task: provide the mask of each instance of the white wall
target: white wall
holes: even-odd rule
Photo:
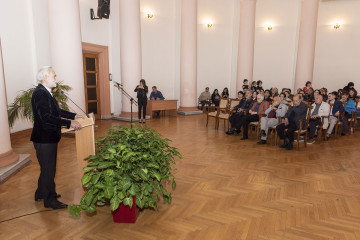
[[[285,88],[293,88],[294,76],[296,64],[297,35],[298,29],[298,20],[300,16],[301,4],[301,0],[270,0],[257,0],[255,40],[254,63],[254,80],[262,80],[264,89],[268,89],[272,87]],[[270,31],[265,28],[266,23],[271,23],[274,28]]]
[[[176,12],[176,0],[141,0],[140,8],[141,10],[141,28],[142,50],[142,74],[147,83],[150,88],[155,85],[163,94],[166,99],[175,99],[175,77],[176,45],[175,37],[176,35],[176,28],[174,27]],[[154,12],[154,17],[150,19],[145,14],[144,9],[148,9]]]
[[[353,81],[357,90],[360,90],[360,19],[359,15],[360,11],[360,1],[351,0],[345,1],[336,1],[320,2],[319,11],[316,48],[313,87],[316,88],[327,87],[329,91],[336,90],[345,86],[348,82]],[[334,29],[333,24],[340,20],[343,24],[340,29]]]
[[[40,45],[40,42],[36,42],[35,35],[39,36],[40,32],[38,28],[34,29],[33,25],[32,2],[31,0],[23,0],[21,1],[0,1],[0,21],[2,32],[0,33],[2,41],[2,46],[4,65],[5,80],[8,104],[10,105],[21,90],[28,89],[36,84],[36,79],[35,77],[38,64],[48,64],[48,55],[42,53],[47,50],[41,50],[38,53],[35,49],[36,44]],[[17,121],[11,131],[11,132],[15,132],[30,128],[33,126],[29,121]],[[34,1],[34,4],[37,4],[41,1]],[[45,43],[44,49],[47,47]],[[46,32],[47,28],[43,30]]]
[[[231,89],[231,76],[232,58],[233,22],[235,1],[205,0],[198,0],[198,81],[197,88],[198,96],[204,91],[205,87],[209,87],[211,93],[216,87],[221,93],[224,87],[228,87],[232,98],[235,97],[235,89]],[[211,19],[214,23],[212,27],[208,28],[203,22],[207,19]]]

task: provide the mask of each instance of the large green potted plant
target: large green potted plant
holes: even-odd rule
[[[32,122],[33,120],[33,115],[31,102],[31,98],[34,91],[36,87],[29,88],[31,89],[21,91],[21,93],[15,97],[14,102],[9,106],[8,111],[8,116],[9,126],[12,127],[17,119],[22,118],[28,120]],[[60,108],[68,111],[69,109],[66,100],[67,100],[66,96],[59,93],[62,91],[66,92],[71,90],[71,87],[67,85],[63,85],[61,81],[56,83],[56,87],[52,89],[53,96],[55,97],[59,104]]]
[[[85,158],[88,162],[87,166],[83,169],[85,173],[81,180],[85,190],[79,205],[75,205],[69,206],[69,213],[74,216],[79,216],[81,211],[84,210],[89,213],[95,212],[97,206],[103,206],[110,203],[110,209],[114,211],[119,208],[120,204],[132,208],[135,200],[135,204],[139,209],[150,208],[158,209],[158,201],[162,198],[165,203],[171,203],[172,199],[169,189],[176,189],[176,184],[172,170],[172,165],[175,164],[175,157],[183,158],[175,147],[169,145],[170,140],[162,137],[158,132],[145,126],[139,126],[135,128],[130,128],[118,126],[110,129],[106,136],[98,138],[96,144],[96,154]]]

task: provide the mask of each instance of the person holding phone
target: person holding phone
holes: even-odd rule
[[[137,92],[138,104],[138,113],[139,123],[145,123],[146,115],[147,98],[148,88],[144,79],[140,79],[140,84],[135,88],[134,92]],[[141,115],[141,111],[143,111],[143,115]]]

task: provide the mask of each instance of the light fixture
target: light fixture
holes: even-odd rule
[[[148,9],[144,9],[144,13],[145,12],[148,19],[150,19],[154,17],[154,13],[150,10]]]
[[[204,21],[205,27],[206,25],[209,29],[210,28],[214,25],[213,24],[212,20],[208,19]]]
[[[338,22],[334,24],[334,29],[339,29],[341,27],[341,23]]]
[[[270,31],[274,28],[273,27],[271,23],[267,23],[266,22],[265,27],[268,31]]]

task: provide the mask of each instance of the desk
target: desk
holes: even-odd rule
[[[150,116],[151,119],[152,117],[153,111],[163,111],[172,110],[170,111],[169,111],[171,115],[176,115],[177,109],[177,101],[179,100],[148,100],[147,103],[147,107],[146,114]]]

